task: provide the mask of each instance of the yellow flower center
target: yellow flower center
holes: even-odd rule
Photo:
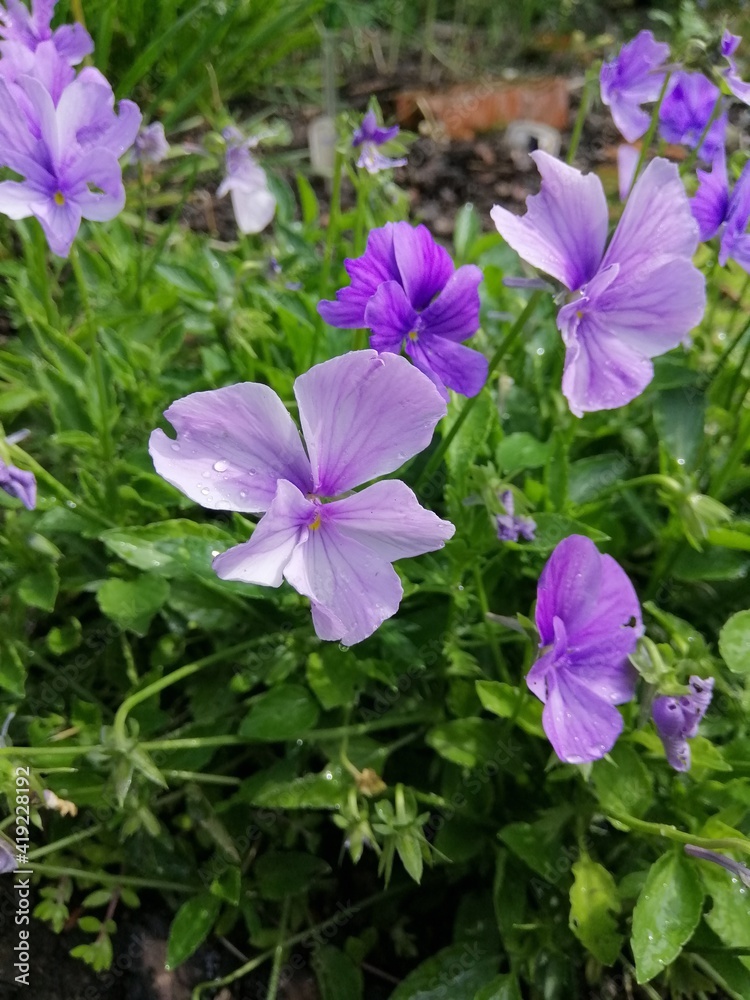
[[[65,204],[65,197],[62,192],[58,190],[54,196],[54,201],[56,205],[61,206]]]
[[[321,517],[320,513],[317,513],[315,518],[313,522],[309,526],[309,530],[316,530],[320,528],[321,524]]]
[[[410,340],[415,341],[418,339],[418,332],[415,330],[413,330],[409,332],[408,337]]]

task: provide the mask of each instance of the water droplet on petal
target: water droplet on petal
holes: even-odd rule
[[[175,443],[171,445],[172,451],[175,452],[179,452],[180,450],[180,445]]]
[[[213,469],[217,472],[223,473],[229,468],[229,464],[226,460],[220,460],[213,464]]]

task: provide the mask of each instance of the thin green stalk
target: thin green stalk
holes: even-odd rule
[[[590,68],[586,74],[582,92],[581,99],[572,134],[566,161],[568,164],[572,164],[575,158],[580,141],[584,124],[591,104],[591,99],[593,91],[593,84],[598,82],[598,72]]]
[[[750,411],[745,411],[740,418],[740,422],[731,448],[724,464],[712,478],[708,493],[716,499],[720,499],[724,487],[732,476],[736,468],[742,461],[750,434]],[[745,401],[741,400],[736,409],[739,414]],[[747,348],[750,350],[750,343]]]
[[[58,311],[53,299],[49,276],[46,239],[43,231],[39,225],[33,222],[33,230],[32,241],[34,249],[34,265],[36,269],[42,299],[49,325],[56,329],[60,329],[60,319]]]
[[[284,901],[279,926],[278,940],[274,950],[273,964],[267,992],[266,1000],[276,1000],[279,986],[283,957],[285,952],[284,939],[288,924],[291,900],[291,897],[287,896]]]
[[[631,830],[648,835],[664,838],[676,843],[693,845],[715,851],[732,850],[750,855],[750,840],[730,837],[724,838],[707,838],[681,831],[672,825],[645,821],[628,815],[611,812],[606,816],[610,821],[626,826]]]
[[[16,445],[10,445],[11,456],[17,459],[34,474],[38,481],[43,482],[60,498],[69,502],[87,516],[100,522],[103,526],[110,527],[114,526],[114,522],[110,520],[105,516],[82,503],[72,492],[53,476],[23,449]]]
[[[667,73],[651,117],[649,127],[642,141],[641,150],[628,194],[631,195],[645,162],[649,150],[658,127],[660,110],[666,94],[671,74]]]
[[[162,774],[167,778],[209,784],[225,786],[238,786],[242,784],[241,780],[235,777],[183,770],[163,769]]]
[[[447,451],[459,430],[468,417],[479,396],[479,394],[468,399],[452,425],[443,438],[415,483],[416,490],[438,469]],[[522,331],[526,323],[536,308],[541,298],[542,292],[535,291],[531,296],[525,307],[489,361],[487,380],[492,376],[507,352]]]
[[[69,877],[108,886],[120,886],[176,892],[192,895],[198,892],[200,887],[172,881],[123,875],[114,875],[104,872],[43,864],[39,865],[34,864],[33,868],[34,874],[41,874],[53,877]]]
[[[695,967],[710,979],[723,991],[726,996],[727,1000],[748,1000],[732,989],[723,977],[713,967],[709,962],[700,955],[694,953],[690,953],[690,958]]]
[[[501,651],[495,634],[488,616],[490,610],[487,598],[481,571],[475,564],[473,573],[485,631],[495,664],[496,669],[500,677],[510,685],[511,680],[506,663]]]
[[[747,322],[732,338],[730,342],[722,352],[719,358],[714,366],[708,374],[707,381],[712,381],[724,367],[728,359],[736,347],[750,329],[750,318]],[[731,399],[731,392],[728,397]]]
[[[139,305],[143,306],[142,297],[143,275],[145,252],[145,235],[148,212],[147,195],[147,187],[145,179],[144,165],[139,161],[138,166],[138,176],[139,194],[141,199],[139,225],[136,282],[136,296]]]
[[[90,838],[99,834],[104,827],[103,824],[99,823],[49,844],[43,846],[29,852],[27,856],[28,861],[31,862],[48,854],[53,853]]]
[[[406,715],[387,715],[382,718],[368,722],[326,729],[313,730],[301,733],[299,738],[312,742],[337,741],[346,736],[362,736],[371,732],[404,726],[409,726],[419,723],[428,723],[436,721],[434,712],[417,712]]]

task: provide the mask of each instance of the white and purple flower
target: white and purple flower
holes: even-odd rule
[[[225,160],[225,176],[217,191],[217,197],[224,197],[228,192],[231,196],[232,206],[239,231],[243,234],[255,234],[260,232],[270,224],[276,211],[276,199],[269,187],[267,175],[249,151],[258,143],[253,139],[244,139],[241,133],[233,127],[228,127],[223,134],[227,144]]]
[[[507,243],[531,264],[558,280],[571,293],[556,320],[566,348],[562,390],[574,415],[620,407],[638,396],[654,377],[651,359],[679,345],[702,318],[705,306],[705,278],[690,260],[698,244],[698,228],[676,166],[662,158],[653,159],[636,182],[611,241],[607,247],[608,207],[600,179],[593,174],[586,175],[539,150],[532,153],[543,180],[540,193],[528,199],[526,216],[520,217],[496,205],[490,215]]]
[[[380,147],[395,138],[400,130],[398,126],[394,126],[387,128],[379,126],[374,110],[369,110],[365,115],[360,125],[353,134],[352,143],[352,148],[360,148],[360,154],[356,165],[372,174],[388,169],[403,166],[408,162],[405,158],[390,158],[380,152]]]
[[[392,561],[441,548],[454,532],[454,526],[421,507],[413,491],[398,479],[377,482],[354,494],[353,489],[394,471],[429,444],[436,424],[446,414],[445,404],[430,381],[401,357],[365,350],[341,356],[315,366],[296,380],[294,388],[305,444],[280,398],[269,387],[251,382],[189,395],[171,405],[164,415],[178,433],[173,441],[160,429],[151,434],[149,449],[157,472],[197,503],[211,509],[264,513],[250,539],[217,556],[212,565],[220,578],[278,588],[284,579],[311,601],[314,628],[320,638],[352,645],[365,639],[398,610],[403,591]]]

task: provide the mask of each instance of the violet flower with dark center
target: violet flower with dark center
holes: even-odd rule
[[[424,226],[413,227],[407,222],[398,222],[370,231],[363,257],[344,261],[352,284],[336,292],[336,301],[320,301],[318,311],[327,323],[340,328],[370,328],[370,346],[381,352],[399,354],[403,346],[415,365],[431,379],[447,401],[447,387],[466,396],[475,396],[487,379],[488,361],[482,354],[461,344],[478,330],[480,305],[478,286],[483,276],[478,267],[466,264],[456,270],[447,251],[437,244]]]
[[[189,497],[209,509],[264,513],[250,539],[217,556],[212,564],[219,578],[278,588],[284,579],[311,601],[314,628],[319,638],[351,645],[364,640],[397,611],[403,591],[392,561],[438,549],[454,534],[454,526],[421,507],[414,493],[402,481],[384,480],[352,494],[352,489],[391,472],[429,445],[436,423],[446,414],[445,404],[430,381],[401,357],[365,350],[340,356],[316,366],[296,380],[294,389],[307,451],[281,399],[266,385],[245,383],[190,395],[174,403],[164,414],[178,434],[173,441],[161,429],[153,432],[148,446],[157,472]]]
[[[602,184],[595,174],[586,175],[539,150],[532,154],[543,179],[540,193],[527,199],[527,214],[521,218],[496,205],[491,214],[499,233],[522,258],[558,280],[571,293],[558,313],[557,323],[566,348],[562,390],[574,414],[616,408],[636,398],[654,377],[651,359],[679,345],[700,320],[705,309],[705,278],[690,260],[698,244],[698,229],[676,165],[658,157],[651,161],[636,182],[607,249],[608,208]]]
[[[5,56],[6,52],[4,47],[6,43],[16,43],[34,52],[42,42],[51,41],[60,55],[71,65],[76,65],[86,56],[93,52],[94,46],[92,38],[81,24],[63,25],[52,32],[51,23],[57,0],[32,0],[30,10],[19,0],[5,0],[4,8],[0,5],[0,38],[5,39],[0,44],[0,50]]]
[[[700,227],[700,236],[703,241],[719,236],[720,244],[718,259],[722,267],[731,258],[750,273],[750,235],[746,232],[750,218],[750,163],[746,163],[730,194],[726,158],[723,148],[714,159],[711,171],[698,170],[699,187],[691,201],[692,212]]]
[[[19,499],[28,510],[34,510],[36,506],[36,496],[37,488],[35,476],[32,472],[22,470],[11,464],[6,464],[0,457],[0,488],[13,497]]]
[[[535,536],[536,524],[532,518],[523,516],[515,516],[514,509],[514,498],[511,490],[506,490],[500,498],[505,510],[505,514],[496,515],[497,534],[500,541],[510,541],[517,542],[521,537],[528,541],[533,541]]]
[[[592,541],[585,536],[571,535],[558,544],[544,568],[538,586],[536,622],[543,654],[532,667],[526,679],[530,689],[544,704],[543,727],[558,757],[567,763],[581,763],[599,759],[612,749],[623,728],[623,719],[615,706],[630,701],[634,696],[637,674],[628,659],[643,632],[640,605],[630,580],[615,560],[608,555],[601,555]]]
[[[137,163],[157,164],[167,157],[169,153],[169,145],[166,139],[163,123],[154,122],[140,130],[135,139],[132,154],[132,160]]]
[[[734,55],[741,41],[741,36],[731,34],[728,30],[724,31],[721,42],[721,53],[728,63],[728,67],[722,71],[722,75],[729,89],[734,96],[745,104],[750,106],[750,82],[743,81],[739,73]]]
[[[700,145],[698,152],[703,161],[710,162],[724,146],[727,121],[726,111],[718,116],[709,127],[705,139],[701,140],[720,96],[720,90],[702,73],[677,72],[672,76],[668,90],[660,109],[659,120],[659,136],[667,142],[684,145],[693,150]]]
[[[623,46],[615,60],[602,65],[600,76],[601,97],[604,104],[609,106],[616,126],[628,142],[633,143],[647,131],[651,116],[642,109],[642,104],[656,101],[659,97],[665,76],[664,64],[669,56],[669,45],[656,41],[651,31],[644,30],[638,33],[630,42]]]
[[[22,181],[0,181],[0,211],[15,220],[35,216],[41,224],[52,252],[62,257],[67,256],[82,220],[106,221],[115,217],[124,207],[125,195],[118,158],[132,144],[140,123],[140,112],[132,102],[121,101],[119,116],[114,111],[114,97],[110,87],[95,70],[93,77],[84,70],[75,81],[65,88],[57,104],[38,79],[26,76],[19,79],[17,87],[23,91],[30,110],[23,113],[6,81],[0,78],[0,163],[26,178]]]
[[[658,733],[664,745],[668,762],[676,771],[688,771],[691,765],[691,755],[688,740],[697,735],[699,725],[711,702],[714,684],[714,678],[705,679],[692,675],[689,680],[690,694],[679,696],[660,696],[653,701],[652,714]]]
[[[378,125],[374,110],[369,110],[365,115],[359,127],[355,130],[352,140],[352,147],[361,149],[357,165],[372,174],[383,170],[405,165],[408,161],[404,158],[390,158],[381,153],[379,147],[391,140],[401,131],[397,125],[387,128]]]

